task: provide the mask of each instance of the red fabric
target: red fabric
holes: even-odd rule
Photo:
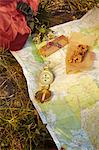
[[[0,0],[0,47],[7,48],[9,48],[11,50],[17,50],[21,49],[24,45],[27,39],[30,32],[31,32],[29,27],[27,25],[25,18],[22,13],[16,10],[17,2],[21,2],[20,1],[28,3],[33,9],[36,15],[38,5],[37,0]]]

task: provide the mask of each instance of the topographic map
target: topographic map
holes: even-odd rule
[[[37,48],[29,39],[25,46],[21,51],[15,52],[11,52],[18,61],[22,67],[25,76],[27,80],[29,94],[31,99],[39,114],[43,122],[46,126],[54,140],[59,150],[62,147],[68,150],[99,150],[99,120],[98,116],[99,112],[99,9],[95,8],[90,11],[83,17],[79,20],[78,20],[52,27],[52,31],[53,30],[57,36],[63,35],[68,36],[73,32],[80,32],[87,35],[92,35],[97,36],[97,40],[93,42],[95,57],[94,63],[91,70],[80,72],[81,73],[66,75],[66,67],[65,62],[67,46],[66,46],[55,53],[49,56],[46,60],[51,62],[52,68],[55,75],[55,81],[51,85],[51,90],[53,94],[51,101],[44,103],[39,103],[34,99],[34,95],[38,88],[37,81],[37,76],[38,72],[42,69],[43,65],[40,56],[36,52]],[[37,46],[38,47],[42,47],[43,43]]]

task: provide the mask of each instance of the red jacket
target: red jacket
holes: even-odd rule
[[[37,0],[0,0],[0,47],[7,48],[9,48],[11,50],[20,50],[24,45],[27,39],[30,32],[31,32],[29,27],[27,25],[25,18],[22,13],[16,10],[17,2],[22,2],[20,1],[28,3],[33,9],[35,14],[36,14],[38,6]]]

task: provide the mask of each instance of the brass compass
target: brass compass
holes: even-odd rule
[[[41,85],[41,90],[37,91],[35,94],[35,99],[41,102],[42,103],[50,100],[52,96],[52,92],[48,89],[50,89],[50,85],[53,83],[54,79],[54,74],[53,73],[49,68],[48,63],[43,69],[39,75],[39,81]]]

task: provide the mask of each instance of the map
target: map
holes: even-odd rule
[[[35,44],[29,39],[24,48],[20,51],[16,52],[11,52],[18,61],[22,67],[25,76],[27,80],[29,94],[31,99],[41,118],[44,124],[47,124],[47,128],[49,131],[59,150],[63,147],[64,149],[69,150],[99,150],[99,120],[98,116],[99,112],[99,8],[94,8],[85,15],[85,16],[78,20],[67,23],[62,24],[51,28],[54,32],[56,36],[64,35],[69,37],[72,32],[80,32],[86,35],[93,35],[98,38],[93,43],[93,50],[95,54],[95,59],[93,64],[92,69],[78,73],[74,74],[69,74],[71,75],[66,74],[66,67],[65,62],[67,46],[61,49],[44,60],[39,56],[37,52],[37,48],[39,48],[45,43],[41,43],[40,45],[35,46]],[[55,79],[50,88],[53,93],[53,97],[52,97],[51,101],[44,103],[39,103],[34,99],[34,95],[38,88],[37,80],[37,75],[43,66],[43,61],[51,61],[51,66],[55,75]]]

